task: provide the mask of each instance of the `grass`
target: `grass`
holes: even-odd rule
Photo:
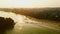
[[[21,34],[60,34],[52,30],[44,29],[34,27],[30,26],[26,26],[28,27],[24,26],[23,30]]]

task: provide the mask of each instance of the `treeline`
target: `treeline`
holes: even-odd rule
[[[37,13],[35,17],[35,18],[42,19],[47,19],[52,20],[56,20],[60,21],[60,8],[56,9],[58,8],[54,9],[51,9],[42,11]]]
[[[4,8],[0,9],[1,10],[3,10],[9,12],[13,12],[18,14],[22,14],[28,16],[29,16],[40,19],[47,19],[56,20],[60,20],[60,7],[56,7],[58,8],[12,8],[14,9],[8,8],[6,8],[2,9]]]
[[[0,17],[0,34],[5,34],[3,33],[7,30],[9,30],[13,29],[15,24],[13,19],[9,18]]]

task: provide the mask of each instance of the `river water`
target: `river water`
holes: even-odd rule
[[[13,29],[11,30],[7,30],[6,29],[5,34],[60,34],[60,25],[59,27],[60,23],[60,22],[52,21],[39,19],[34,18],[30,17],[30,18],[26,16],[22,15],[9,12],[0,11],[0,16],[3,17],[7,18],[5,17],[9,18],[9,17],[13,19],[15,22],[16,23]]]

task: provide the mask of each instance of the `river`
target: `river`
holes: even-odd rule
[[[0,11],[0,16],[4,17],[8,17],[12,18],[15,22],[16,23],[13,29],[11,30],[7,30],[6,29],[5,34],[60,34],[60,22],[47,20],[42,19],[38,19],[30,17],[29,17],[22,15],[13,13],[9,12],[11,13]]]

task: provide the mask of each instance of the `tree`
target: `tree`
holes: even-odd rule
[[[13,29],[15,24],[14,22],[15,21],[10,18],[8,18],[0,17],[0,34],[4,33],[6,30]]]

